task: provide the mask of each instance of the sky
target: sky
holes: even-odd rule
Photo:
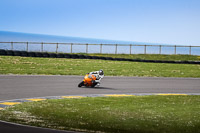
[[[0,31],[8,31],[28,33],[43,34],[65,36],[79,37],[103,39],[116,40],[140,42],[188,45],[200,45],[200,0],[0,0]]]

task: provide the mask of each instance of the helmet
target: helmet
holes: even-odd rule
[[[104,73],[102,69],[100,70],[99,71],[99,75],[104,75]]]

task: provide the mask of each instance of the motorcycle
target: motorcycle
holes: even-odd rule
[[[92,72],[86,74],[82,82],[81,81],[78,85],[78,87],[86,86],[84,87],[91,87],[100,86],[100,82],[103,77],[104,77],[104,74],[103,70],[101,70]]]

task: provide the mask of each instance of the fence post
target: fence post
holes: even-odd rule
[[[28,52],[28,43],[27,41],[26,51]]]
[[[41,52],[43,52],[43,41],[41,44]]]
[[[13,50],[13,42],[11,42],[11,50]]]
[[[116,43],[115,54],[117,54],[117,45]]]
[[[56,54],[58,51],[58,43],[56,43]]]
[[[146,54],[146,45],[144,45],[144,54]]]
[[[132,54],[131,47],[131,43],[130,46],[130,54]]]
[[[100,52],[102,55],[102,44],[100,44]]]
[[[86,44],[86,53],[88,53],[88,44]]]
[[[190,45],[189,55],[191,55],[191,47]]]
[[[160,44],[159,54],[161,54],[161,48],[162,46]]]
[[[71,54],[72,52],[72,47],[73,43],[71,43]]]
[[[176,56],[176,44],[174,47],[174,53]]]

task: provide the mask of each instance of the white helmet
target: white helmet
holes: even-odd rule
[[[104,73],[102,69],[100,70],[99,71],[99,75],[104,75]]]

